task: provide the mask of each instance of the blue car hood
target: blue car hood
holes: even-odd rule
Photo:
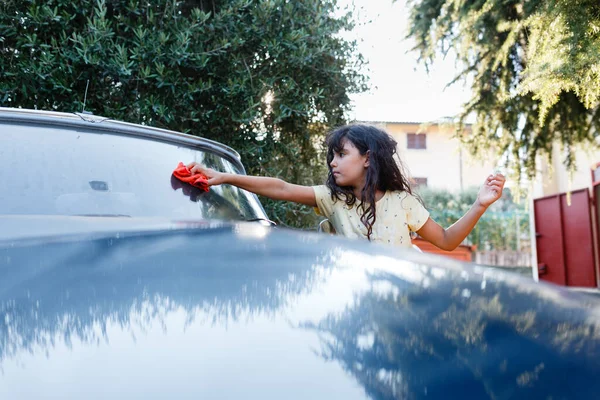
[[[173,223],[179,229],[170,229],[163,222],[153,225],[94,229],[94,219],[83,227],[27,236],[5,234],[0,243],[0,399],[208,398],[289,399],[495,398],[594,398],[600,389],[599,303],[594,298],[520,277],[433,256],[329,236],[269,228],[252,223]]]

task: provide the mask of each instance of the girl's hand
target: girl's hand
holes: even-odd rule
[[[478,202],[483,206],[487,208],[493,203],[501,197],[506,178],[501,174],[498,173],[488,176],[485,182],[481,188],[478,194]]]
[[[208,178],[207,182],[209,186],[218,185],[226,183],[226,178],[227,174],[219,172],[209,168],[204,167],[203,165],[195,162],[188,163],[186,166],[192,174],[200,173],[204,175]]]

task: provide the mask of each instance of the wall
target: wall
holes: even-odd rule
[[[563,164],[565,156],[558,145],[553,145],[552,161],[549,164],[546,159],[538,158],[538,172],[534,183],[533,194],[533,198],[538,198],[565,192],[577,190],[590,187],[592,182],[591,173],[591,169],[598,162],[600,162],[600,151],[588,152],[581,148],[576,149],[576,170],[572,176],[571,182],[569,182],[570,178],[566,168]]]
[[[387,122],[378,124],[393,136],[398,143],[398,151],[400,156],[412,177],[424,177],[428,179],[428,187],[439,189],[446,189],[454,192],[466,189],[472,186],[480,186],[488,175],[492,172],[496,164],[497,160],[482,161],[474,159],[468,155],[466,150],[461,150],[459,139],[453,138],[454,132],[450,128],[440,124],[424,125],[417,123],[401,123]],[[421,132],[427,135],[426,149],[407,149],[407,134]]]

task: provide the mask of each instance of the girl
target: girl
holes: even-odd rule
[[[396,141],[384,131],[374,126],[355,124],[341,127],[328,134],[326,142],[328,147],[327,158],[329,174],[325,185],[311,187],[292,184],[276,178],[240,175],[217,172],[194,162],[187,165],[192,174],[201,173],[207,176],[209,185],[230,184],[260,195],[277,200],[291,201],[315,207],[319,213],[328,218],[338,234],[353,238],[366,238],[371,241],[411,247],[410,231],[416,232],[423,238],[443,250],[453,250],[466,238],[489,205],[501,197],[505,179],[501,174],[490,175],[479,191],[477,200],[466,214],[449,228],[444,229],[429,217],[429,213],[413,193],[407,178],[394,158],[397,147]]]

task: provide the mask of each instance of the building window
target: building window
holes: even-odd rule
[[[407,136],[407,148],[410,149],[426,149],[426,133],[414,134],[416,133],[408,133]]]
[[[428,179],[425,177],[413,177],[412,180],[413,184],[415,188],[420,188],[427,187],[427,183]]]

